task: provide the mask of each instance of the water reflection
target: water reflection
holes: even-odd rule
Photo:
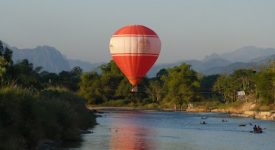
[[[199,113],[169,112],[141,112],[109,111],[102,117],[96,118],[99,124],[94,129],[93,134],[83,135],[83,141],[81,147],[69,149],[72,150],[155,150],[180,150],[184,149],[191,150],[202,150],[206,149],[215,150],[245,150],[274,149],[275,145],[272,141],[275,137],[275,121],[264,121],[247,118],[233,118],[225,114],[213,113]],[[265,129],[263,134],[253,134],[248,131],[252,131],[252,126],[248,125],[244,127],[238,126],[242,123],[249,123],[261,125]],[[207,117],[206,121],[208,125],[201,125],[200,123],[202,115]],[[227,119],[229,122],[222,122],[222,119]]]
[[[114,117],[112,121],[111,133],[111,137],[112,136],[110,141],[111,149],[114,150],[154,150],[155,148],[155,144],[152,138],[154,135],[152,128],[144,127],[142,126],[143,122],[138,118],[140,118],[144,117],[144,113],[140,112],[127,112],[122,114],[124,115],[120,117]]]

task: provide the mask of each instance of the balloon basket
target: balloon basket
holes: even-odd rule
[[[138,86],[133,86],[131,90],[132,93],[137,93],[138,91]]]

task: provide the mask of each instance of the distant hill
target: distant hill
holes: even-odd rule
[[[13,60],[15,63],[20,61],[24,59],[28,59],[30,62],[34,64],[34,68],[39,66],[43,67],[43,70],[50,72],[58,73],[62,71],[68,71],[72,69],[73,67],[77,66],[81,67],[84,71],[91,71],[96,69],[101,63],[95,63],[95,64],[84,61],[71,59],[67,59],[60,51],[53,47],[49,46],[39,46],[35,48],[21,49],[19,49],[15,47],[10,47],[13,51]]]
[[[210,68],[204,72],[205,75],[220,74],[228,74],[232,73],[236,70],[245,68],[250,69],[257,70],[258,68],[257,64],[255,63],[250,63],[238,62],[234,62],[236,63],[232,63],[227,66],[217,67]]]
[[[219,58],[210,58],[212,59],[206,58],[208,59],[203,59],[205,60],[195,62],[194,60],[190,61],[183,61],[186,63],[191,65],[194,70],[204,73],[208,71],[211,68],[219,67],[223,67],[228,65],[232,63],[232,62],[229,61],[225,59]]]
[[[57,73],[64,70],[67,71],[71,69],[69,64],[65,56],[62,55],[56,48],[48,46],[38,46],[38,47],[31,49],[19,49],[14,47],[10,48],[13,50],[13,61],[16,62],[20,61],[24,59],[28,59],[30,62],[34,64],[34,67],[41,66],[44,68],[42,69],[50,72],[54,72]]]
[[[273,60],[275,60],[275,54],[273,54],[273,55],[261,57],[256,58],[251,61],[253,62],[257,62],[262,64],[267,63]]]
[[[193,69],[197,71],[207,75],[216,74],[221,74],[219,73],[226,74],[231,73],[238,69],[244,68],[259,69],[261,66],[266,64],[272,60],[275,60],[275,49],[273,48],[261,48],[253,46],[247,46],[228,53],[221,54],[217,54],[215,53],[205,57],[203,60],[188,60],[180,62],[175,63],[163,64],[158,64],[154,66],[146,76],[151,77],[155,76],[158,71],[162,68],[166,68],[175,66],[180,64],[184,62],[191,65]]]
[[[164,68],[168,68],[176,66],[181,64],[183,62],[178,62],[174,63],[169,63],[157,64],[153,65],[153,66],[149,71],[146,76],[148,77],[152,77],[157,76],[155,75],[159,72],[158,71]]]
[[[274,61],[275,59],[275,54],[274,54],[270,56],[260,57],[253,59],[249,62],[238,62],[232,63],[227,66],[219,67],[214,67],[207,70],[207,71],[203,73],[207,75],[216,74],[221,74],[219,73],[228,74],[234,72],[236,70],[244,68],[250,68],[248,69],[258,70],[264,66],[265,66],[272,61]]]
[[[237,69],[246,68],[250,68],[257,69],[271,60],[275,60],[275,48],[261,48],[253,46],[247,46],[228,53],[220,54],[215,53],[208,56],[201,60],[191,60],[181,61],[173,63],[168,63],[158,64],[154,65],[146,76],[151,77],[155,76],[158,71],[163,68],[167,68],[179,65],[184,62],[191,65],[193,69],[199,72],[207,75],[225,73],[231,73]],[[42,66],[44,70],[57,73],[66,70],[71,70],[74,66],[79,66],[85,71],[99,71],[98,66],[104,63],[91,63],[84,61],[80,60],[68,59],[57,50],[56,48],[48,46],[39,46],[32,49],[25,49],[11,48],[13,51],[13,55],[14,63],[23,59],[27,59],[36,66]]]
[[[226,53],[220,55],[221,58],[226,59],[232,62],[250,62],[254,59],[262,57],[266,57],[275,54],[275,49],[273,48],[263,48],[252,46],[246,46],[248,47],[243,47],[232,52]]]

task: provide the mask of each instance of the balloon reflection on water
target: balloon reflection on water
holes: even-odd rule
[[[132,117],[135,118],[142,117],[142,113],[136,112],[130,112],[128,113],[124,113],[125,116],[121,118],[120,117],[116,118],[112,121],[111,136],[112,134],[111,141],[111,149],[114,150],[151,150],[155,149],[155,144],[152,138],[154,137],[154,132],[152,128],[144,127],[142,126],[142,122],[138,123],[137,124],[138,120],[134,120],[130,118]],[[125,119],[125,117],[129,118],[130,119]]]

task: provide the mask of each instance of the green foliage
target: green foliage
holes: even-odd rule
[[[26,89],[11,87],[0,88],[0,149],[34,149],[40,141],[44,139],[57,140],[72,140],[79,139],[80,129],[86,129],[95,123],[95,119],[86,108],[84,100],[81,98],[68,91],[50,90],[45,90],[42,92],[31,92],[30,90]]]
[[[234,102],[236,99],[236,95],[237,89],[236,82],[232,77],[224,75],[223,75],[219,77],[216,82],[214,86],[214,91],[220,94],[222,99],[222,101],[229,102]]]
[[[255,83],[254,79],[256,74],[256,71],[247,69],[239,69],[241,70],[236,70],[232,75],[233,80],[235,80],[236,86],[239,89],[237,90],[242,90],[246,92],[247,94],[254,93],[255,89]]]
[[[159,103],[160,101],[163,97],[164,93],[162,87],[163,85],[161,81],[156,79],[155,80],[153,79],[149,81],[148,93],[150,94],[150,97],[153,102]]]
[[[63,71],[59,73],[58,78],[58,82],[57,80],[58,85],[62,85],[63,87],[67,87],[66,88],[71,90],[72,91],[77,91],[79,89],[79,85],[78,84],[80,81],[80,77],[82,73],[82,69],[79,67],[75,67],[70,71]]]
[[[7,67],[8,62],[3,58],[5,57],[0,56],[0,74],[1,82],[3,82],[3,79],[5,74],[7,70],[6,65]]]
[[[106,102],[101,105],[105,106],[116,107],[120,107],[127,106],[128,105],[128,101],[127,101],[123,99],[117,99],[115,100],[111,100]]]
[[[8,74],[13,63],[12,58],[12,52],[7,46],[6,48],[0,39],[0,77],[1,81],[0,79],[0,84],[3,84],[4,80],[7,78],[6,75],[7,74]]]
[[[197,91],[200,85],[196,72],[191,69],[188,65],[184,64],[167,70],[163,69],[158,73],[156,78],[150,79],[145,78],[140,82],[139,87],[139,93],[130,93],[130,85],[128,81],[118,68],[112,60],[110,63],[101,66],[101,75],[94,72],[89,73],[85,73],[81,76],[80,89],[78,93],[82,96],[87,100],[89,104],[104,104],[109,105],[113,103],[108,101],[124,100],[126,105],[130,101],[136,105],[143,105],[153,103],[161,104],[163,100],[174,101],[172,102],[181,105],[186,102],[192,101],[196,99]]]
[[[200,81],[200,93],[202,94],[203,98],[204,98],[208,99],[213,97],[217,94],[214,93],[214,86],[217,81],[217,79],[221,76],[219,75],[211,75],[207,76],[203,76]]]
[[[239,91],[244,91],[246,95],[248,95],[254,93],[255,93],[255,86],[256,88],[255,80],[256,72],[252,70],[246,69],[239,69],[241,70],[236,70],[233,74],[229,75],[223,75],[219,76],[215,84],[214,85],[213,90],[221,95],[223,101],[228,102],[234,102],[238,100],[237,93]]]
[[[197,92],[200,85],[199,84],[199,79],[198,81],[197,73],[190,68],[192,67],[186,64],[182,64],[182,65],[174,67],[175,68],[168,69],[168,75],[163,77],[162,79],[164,82],[164,88],[166,88],[165,92],[165,100],[172,101],[177,105],[181,107],[184,103],[188,103],[192,101],[196,100],[198,94]]]
[[[210,99],[218,100],[217,103],[222,102],[231,103],[239,100],[237,93],[239,91],[245,91],[245,95],[252,95],[258,92],[258,95],[263,99],[268,99],[269,102],[274,102],[273,86],[274,82],[274,76],[270,69],[264,74],[263,70],[258,73],[249,69],[241,69],[236,71],[230,75],[220,75],[202,76],[191,69],[191,66],[184,64],[172,68],[160,70],[155,78],[147,79],[146,77],[139,85],[139,93],[130,93],[130,84],[123,74],[122,74],[113,61],[109,63],[101,66],[101,73],[99,74],[95,72],[83,73],[80,80],[78,94],[86,99],[89,104],[93,104],[121,106],[122,105],[131,105],[136,106],[152,104],[156,104],[162,107],[172,107],[175,105],[182,107],[188,103]]]
[[[41,85],[39,73],[34,70],[33,65],[32,63],[29,63],[29,61],[25,59],[20,62],[16,64],[12,67],[12,77],[16,82],[16,84],[20,84],[19,85],[24,87],[40,89],[42,88]]]
[[[259,101],[265,104],[275,103],[275,68],[274,61],[271,65],[266,68],[263,69],[258,72],[252,70],[246,69],[241,69],[234,72],[233,74],[229,75],[223,75],[219,76],[216,82],[215,82],[213,90],[221,95],[221,99],[222,99],[228,103],[230,102],[234,102],[238,100],[237,93],[237,91],[245,91],[246,96],[251,95],[256,95],[260,98]],[[258,98],[254,96],[255,101]]]
[[[256,84],[257,92],[262,101],[260,101],[266,104],[275,103],[275,60],[271,65],[270,67],[264,69],[257,74],[256,80]]]
[[[90,104],[97,104],[101,103],[106,100],[106,96],[105,98],[102,94],[103,91],[101,87],[100,77],[96,72],[92,72],[90,73],[84,73],[81,77],[80,87],[79,92],[78,92],[80,96],[84,97],[88,102]]]
[[[101,66],[101,74],[98,74],[95,72],[86,73],[82,74],[79,86],[80,86],[80,88],[78,94],[83,97],[87,100],[89,104],[100,104],[104,103],[108,104],[108,101],[112,100],[121,99],[126,99],[126,97],[129,97],[130,85],[125,77],[113,61],[109,63]]]

